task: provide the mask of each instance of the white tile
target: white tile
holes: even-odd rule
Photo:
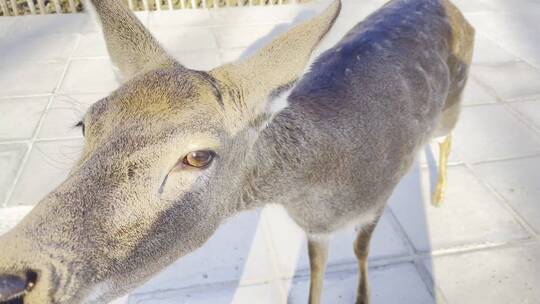
[[[422,176],[416,168],[402,180],[392,197],[390,205],[395,215],[408,235],[416,250],[425,252],[448,249],[463,248],[487,244],[500,244],[529,237],[520,225],[504,207],[503,203],[493,194],[464,166],[456,166],[448,168],[448,184],[445,198],[441,207],[437,208],[431,206],[431,193],[435,186],[437,177],[436,172],[431,172],[431,177],[429,170],[422,170]]]
[[[474,51],[473,56],[473,63],[478,64],[491,64],[517,61],[520,59],[508,51],[504,49],[494,41],[485,35],[481,33],[477,33],[475,37]]]
[[[454,3],[459,9],[461,11],[464,13],[475,13],[487,11],[493,11],[495,8],[491,6],[489,1],[485,2],[481,0],[453,0],[452,3]]]
[[[211,10],[210,14],[213,19],[215,24],[226,25],[248,25],[270,23],[288,22],[297,19],[296,22],[302,21],[314,16],[316,12],[314,5],[305,5],[301,6],[275,6],[271,7],[267,6],[224,8],[217,10]],[[323,4],[327,5],[328,1]]]
[[[491,303],[495,304],[518,303],[540,303],[540,275],[540,245],[537,243],[533,245],[523,245],[518,247],[481,251],[435,258],[432,262],[428,260],[426,267],[432,271],[436,283],[449,303]]]
[[[98,20],[97,16],[91,15],[94,14],[87,11],[86,12],[75,14],[78,18],[83,18],[81,19],[87,20],[78,28],[73,30],[81,34],[92,33],[101,33],[102,31],[101,25]],[[148,21],[149,11],[135,11],[133,12],[140,22],[146,27],[148,26]],[[74,14],[69,14],[69,16],[73,16]],[[77,18],[76,16],[71,18]],[[61,16],[66,16],[65,14]]]
[[[73,126],[77,123],[82,120],[87,110],[91,105],[105,96],[107,94],[89,94],[87,95],[58,95],[54,97],[51,105],[46,114],[38,136],[39,139],[48,138],[77,137],[82,137],[82,130]]]
[[[135,11],[134,13],[135,15],[138,19],[143,25],[143,26],[148,27],[149,21],[149,16],[150,12],[148,11]]]
[[[17,182],[14,192],[7,206],[28,205],[34,205],[63,181],[64,181],[73,165],[78,159],[82,150],[82,140],[69,140],[65,141],[41,142],[34,144],[28,160],[25,165],[21,176]]]
[[[282,288],[279,282],[271,282],[266,284],[243,286],[237,286],[230,284],[221,284],[209,286],[203,286],[192,288],[166,291],[158,293],[141,295],[136,294],[129,297],[129,304],[228,304],[250,304],[254,303],[261,304],[273,304],[286,303],[282,292]]]
[[[240,59],[244,59],[247,57],[246,48],[234,48],[232,49],[223,49],[220,51],[221,59],[223,63],[228,63],[236,61]]]
[[[286,277],[291,277],[296,271],[305,271],[309,269],[309,261],[307,253],[307,240],[302,229],[295,224],[281,207],[274,206],[270,206],[265,209],[264,215],[268,223],[269,231],[276,257],[280,274]],[[385,214],[380,221],[374,233],[370,253],[370,258],[378,258],[394,256],[402,256],[408,254],[403,240],[399,236],[393,226],[388,214]],[[357,234],[353,227],[334,233],[331,237],[329,251],[328,266],[336,265],[346,263],[356,263],[356,258],[354,254],[352,246]]]
[[[119,87],[120,83],[113,69],[113,64],[107,59],[96,58],[98,59],[80,59],[72,60],[68,69],[64,80],[59,90],[66,93],[108,93]]]
[[[511,101],[529,99],[540,95],[540,71],[532,66],[524,62],[509,62],[505,63],[492,65],[476,65],[470,70],[473,77],[485,85],[489,87],[504,101]]]
[[[368,0],[364,1],[347,1],[342,3],[342,8],[338,17],[330,30],[326,35],[315,52],[317,54],[321,53],[321,51],[332,47],[342,39],[346,33],[350,31],[351,29],[368,16],[379,9],[387,1],[373,0]]]
[[[540,128],[540,101],[524,101],[526,102],[522,102],[512,103],[511,106],[517,109],[524,117],[531,122],[538,128]]]
[[[369,279],[371,295],[371,303],[376,304],[436,304],[427,287],[418,273],[414,265],[410,264],[399,264],[369,270]],[[358,276],[354,270],[350,272],[330,273],[326,273],[322,294],[322,303],[335,304],[346,304],[355,303],[356,297]],[[290,288],[288,304],[303,304],[308,302],[309,286],[309,280],[306,278],[295,279]]]
[[[60,15],[56,14],[40,15],[28,15],[21,17],[21,22],[18,23],[17,26],[12,28],[10,35],[12,37],[23,36],[35,34],[55,34],[59,33],[64,34],[74,34],[90,30],[89,24],[90,20],[89,14],[78,13],[76,14],[64,14]]]
[[[20,22],[21,18],[19,17],[7,16],[3,16],[3,18],[0,18],[0,38],[2,38],[0,43],[0,48],[2,47],[5,42],[5,39],[3,39],[10,31],[11,27],[15,24],[19,22]]]
[[[216,36],[218,45],[221,48],[243,48],[248,47],[255,48],[259,48],[265,45],[280,34],[286,31],[290,28],[290,24],[280,24],[276,25],[270,24],[268,25],[233,26],[226,26],[214,28],[213,30]]]
[[[540,8],[540,3],[535,0],[516,0],[510,4],[504,0],[481,0],[480,2],[485,5],[487,5],[493,10],[503,12],[537,12]]]
[[[32,137],[39,122],[44,112],[49,99],[48,97],[38,97],[36,98],[18,98],[14,99],[0,100],[0,140],[28,139]]]
[[[498,44],[508,51],[540,68],[540,42],[537,38],[540,34],[540,30],[537,26],[533,26],[537,21],[540,16],[537,3],[534,10],[523,10],[519,12],[512,11],[513,7],[518,7],[523,1],[512,2],[510,6],[507,1],[499,1],[500,4],[505,4],[506,8],[497,13],[482,13],[467,15],[468,19],[472,21],[478,31],[482,31]]]
[[[0,92],[0,96],[26,95],[52,93],[61,78],[65,65],[65,63],[50,62],[14,62],[0,66],[0,86],[2,89]]]
[[[97,57],[101,56],[104,57],[108,57],[108,53],[104,38],[102,32],[93,32],[81,35],[78,45],[73,55],[75,57]]]
[[[0,146],[0,208],[2,207],[12,186],[15,181],[16,175],[19,169],[27,148],[26,144],[5,144]]]
[[[5,65],[11,62],[33,61],[44,60],[52,60],[65,62],[74,49],[78,37],[74,34],[46,34],[35,32],[21,37],[11,37],[1,49],[0,47],[0,64]]]
[[[466,106],[467,105],[474,105],[496,103],[497,99],[495,96],[494,92],[482,85],[476,80],[471,77],[468,80],[462,96],[462,104]]]
[[[540,196],[540,189],[539,185],[540,177],[540,157],[534,157],[520,159],[489,163],[482,164],[474,166],[479,175],[491,185],[503,196],[513,209],[517,211],[529,224],[533,226],[537,233],[540,233],[540,206],[538,199]]]
[[[0,208],[0,236],[7,232],[11,229],[25,216],[30,212],[33,207],[31,206],[21,206],[17,207]]]
[[[202,70],[206,71],[212,69],[221,65],[221,61],[218,50],[205,50],[186,52],[171,52],[170,54],[174,57],[183,65],[189,68],[198,70]]]
[[[135,292],[140,293],[146,293],[162,290],[183,288],[184,287],[232,281],[239,281],[244,284],[271,280],[275,275],[271,261],[270,252],[265,234],[261,225],[259,212],[247,212],[238,215],[224,223],[209,240],[199,249],[181,258]]]
[[[211,30],[206,28],[180,28],[176,29],[166,29],[152,30],[152,33],[165,49],[171,52],[191,51],[202,50],[217,49],[216,41]]]
[[[155,29],[160,28],[180,28],[185,27],[208,26],[213,25],[214,23],[210,15],[211,14],[209,10],[175,10],[171,11],[153,11],[149,12],[149,17],[148,22],[149,28]]]
[[[474,162],[529,155],[540,151],[540,139],[538,135],[525,126],[512,114],[506,109],[504,105],[484,105],[486,106],[469,107],[463,108],[462,112],[454,133],[453,140],[453,148],[456,149],[460,157],[467,162]]]

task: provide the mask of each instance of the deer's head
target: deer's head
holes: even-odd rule
[[[245,160],[259,133],[271,118],[275,109],[271,103],[281,91],[291,87],[305,68],[312,51],[332,25],[339,11],[340,3],[336,0],[321,14],[282,35],[248,59],[204,72],[187,69],[168,55],[135,17],[117,0],[92,0],[102,25],[110,56],[125,80],[122,86],[106,98],[98,101],[91,107],[80,124],[86,137],[82,156],[63,183],[43,199],[20,224],[0,239],[0,302],[32,304],[57,303],[101,303],[129,291],[178,258],[200,247],[213,233],[222,219],[234,212],[241,200],[239,188],[246,177]]]

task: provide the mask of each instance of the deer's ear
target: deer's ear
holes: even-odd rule
[[[267,109],[275,109],[276,105],[269,105],[267,101],[279,96],[284,97],[282,93],[292,87],[305,69],[309,61],[312,52],[332,26],[338,15],[341,7],[341,0],[335,0],[319,15],[298,25],[275,39],[252,56],[242,61],[225,65],[210,71],[215,78],[239,90],[235,95],[243,99],[238,101],[243,111],[249,113],[250,118],[257,117]]]
[[[86,4],[91,3],[96,13],[101,24],[108,51],[113,63],[119,70],[124,81],[128,80],[138,74],[146,72],[159,67],[182,66],[170,57],[151,34],[128,8],[123,5],[122,0],[87,0]]]

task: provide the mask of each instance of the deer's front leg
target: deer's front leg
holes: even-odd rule
[[[439,143],[439,153],[438,180],[435,191],[432,197],[432,204],[437,207],[440,206],[444,197],[444,193],[446,188],[447,182],[447,166],[448,158],[451,148],[452,138],[450,133],[444,140],[443,142]]]
[[[324,239],[308,239],[308,250],[310,262],[311,276],[310,288],[309,297],[309,304],[321,304],[321,296],[324,279],[324,276],[328,254],[328,240]]]
[[[367,262],[369,251],[369,246],[371,237],[374,230],[376,226],[376,223],[367,226],[362,228],[359,232],[353,246],[355,254],[358,260],[359,272],[359,278],[357,296],[356,304],[369,304],[370,302],[369,286],[368,281],[368,267]]]

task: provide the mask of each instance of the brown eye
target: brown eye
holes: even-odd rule
[[[211,151],[201,150],[199,151],[194,151],[187,154],[184,159],[183,162],[185,164],[192,167],[201,168],[207,167],[212,161],[214,157],[214,153]]]

